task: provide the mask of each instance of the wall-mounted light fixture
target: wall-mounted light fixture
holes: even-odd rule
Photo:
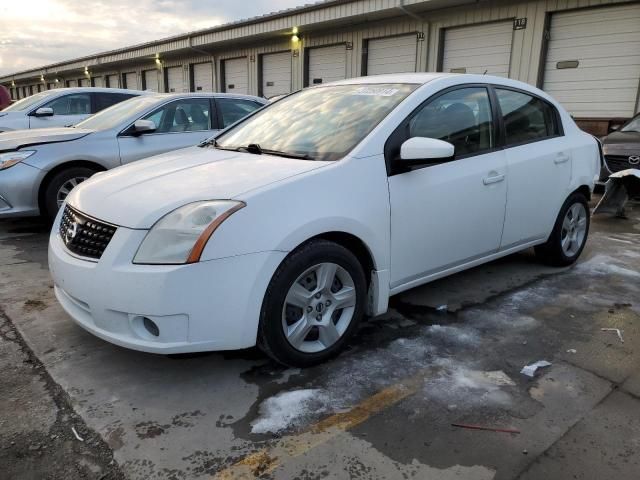
[[[40,80],[42,83],[45,83],[45,79],[43,75],[41,75]]]
[[[293,27],[292,31],[292,35],[291,40],[294,44],[299,42],[300,40],[299,31],[298,27]]]

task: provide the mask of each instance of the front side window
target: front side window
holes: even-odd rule
[[[171,102],[161,107],[143,118],[145,120],[150,120],[154,122],[156,126],[156,133],[167,133],[188,132],[208,130],[211,128],[210,102],[208,98],[197,99],[184,99]]]
[[[225,149],[243,149],[250,145],[258,145],[262,151],[317,160],[332,161],[338,160],[344,156],[366,137],[377,124],[381,121],[403,100],[419,86],[411,84],[356,84],[315,87],[300,91],[271,104],[215,139],[218,146]]]
[[[224,128],[236,122],[262,106],[255,102],[247,100],[228,98],[218,98],[217,101],[222,119],[223,127]]]
[[[79,93],[77,94],[72,94],[63,96],[41,106],[51,108],[52,108],[55,115],[87,115],[91,113],[91,102],[89,93]]]
[[[506,146],[512,146],[553,137],[559,134],[559,130],[554,108],[546,102],[536,97],[517,91],[495,88],[502,114],[506,136],[505,140]]]
[[[495,135],[490,101],[487,89],[483,87],[471,87],[457,89],[443,94],[430,101],[409,120],[408,131],[408,138],[417,137],[424,137],[442,140],[454,144],[456,157],[480,153],[493,148]]]

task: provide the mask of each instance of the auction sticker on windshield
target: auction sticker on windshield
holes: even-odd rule
[[[395,95],[399,90],[396,88],[385,88],[367,87],[363,87],[358,89],[353,92],[354,95],[379,96],[389,97]]]

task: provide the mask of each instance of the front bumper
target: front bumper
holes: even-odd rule
[[[56,222],[50,237],[49,252],[49,267],[54,280],[56,296],[64,309],[76,323],[95,335],[114,344],[141,351],[164,354],[245,348],[255,345],[260,311],[264,294],[271,277],[286,254],[282,252],[262,252],[178,266],[134,265],[131,260],[147,232],[119,227],[101,259],[97,262],[80,258],[68,252],[59,235]],[[145,317],[158,327],[158,335],[153,335],[145,326]]]
[[[34,216],[39,214],[38,195],[38,187],[45,176],[46,172],[21,162],[4,170],[0,170],[0,218],[16,217],[21,216]]]

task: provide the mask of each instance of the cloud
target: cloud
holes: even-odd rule
[[[70,59],[189,32],[308,3],[308,0],[254,0],[250,2],[240,2],[236,0],[134,0],[94,0],[90,2],[83,0],[29,0],[0,3],[0,16],[2,23],[0,30],[0,76],[6,74]]]

